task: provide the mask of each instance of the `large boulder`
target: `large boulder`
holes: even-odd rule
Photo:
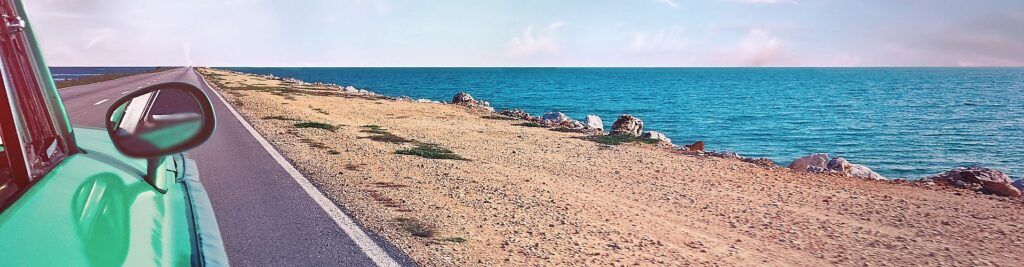
[[[548,125],[557,126],[565,122],[572,121],[569,117],[563,113],[559,112],[547,112],[542,117],[543,122]]]
[[[827,164],[825,169],[829,172],[845,174],[849,174],[853,166],[849,161],[842,157],[837,157],[830,160]]]
[[[660,143],[666,143],[670,144],[672,140],[662,133],[654,131],[649,131],[644,133],[639,137],[642,139],[647,140],[656,141]]]
[[[959,167],[925,179],[941,182],[959,187],[976,189],[980,187],[984,189],[983,192],[1010,197],[1018,197],[1022,196],[1021,189],[1014,185],[1015,182],[1006,174],[998,170],[975,166],[970,167]]]
[[[857,164],[850,164],[849,169],[847,174],[852,177],[865,179],[876,180],[886,180],[885,177],[875,172],[869,168],[863,165]]]
[[[829,159],[829,155],[822,153],[816,153],[818,154],[813,154],[803,157],[795,159],[788,167],[794,171],[803,172],[808,172],[810,168],[810,170],[825,170],[827,166]]]
[[[643,121],[631,115],[626,114],[622,115],[614,122],[611,130],[611,134],[628,134],[636,136],[640,136],[643,131]]]
[[[465,92],[460,92],[453,96],[452,102],[453,104],[466,105],[472,104],[476,104],[476,100],[469,94]]]
[[[603,126],[603,122],[601,118],[599,116],[593,115],[587,115],[583,121],[584,127],[587,130],[598,131],[602,131],[604,130]]]

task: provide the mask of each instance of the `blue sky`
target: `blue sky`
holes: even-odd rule
[[[29,15],[50,65],[64,66],[206,65],[211,66],[1024,66],[1024,1],[880,0],[847,1],[841,0],[622,0],[415,1],[385,0],[297,0],[289,1],[243,0],[208,1],[200,0],[25,0]]]

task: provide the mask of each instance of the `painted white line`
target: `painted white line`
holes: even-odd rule
[[[222,97],[218,90],[214,89],[207,81],[204,77],[196,72],[202,81],[228,109],[245,128],[275,160],[293,179],[327,214],[352,241],[357,244],[364,254],[369,258],[378,266],[399,266],[399,264],[387,253],[380,247],[347,215],[336,205],[313,185],[264,138]]]
[[[124,95],[129,93],[132,91],[125,91],[120,94]]]
[[[109,99],[104,99],[102,100],[95,103],[94,102],[94,106],[97,105],[99,105],[105,102],[109,101]]]

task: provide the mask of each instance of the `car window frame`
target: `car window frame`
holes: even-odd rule
[[[70,155],[81,152],[76,146],[71,126],[42,55],[25,15],[24,9],[20,2],[9,0],[0,0],[0,79],[0,103],[6,104],[6,108],[0,108],[0,125],[4,130],[0,131],[11,168],[11,182],[16,188],[13,196],[0,200],[0,212],[18,200],[32,185],[41,180],[54,168]],[[32,132],[42,131],[52,134],[53,140],[44,151],[45,162],[38,162],[38,151],[33,152],[34,157],[30,160],[26,149],[31,149],[25,139]],[[24,96],[32,99],[29,104],[40,114],[25,114],[21,104]],[[21,82],[15,82],[11,67],[17,68],[21,75]],[[14,59],[7,58],[8,51],[14,51]]]

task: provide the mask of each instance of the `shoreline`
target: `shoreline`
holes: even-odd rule
[[[386,97],[390,99],[429,103],[460,104],[441,100],[421,98],[415,99],[408,96],[396,96],[384,95],[351,86],[342,86],[331,83],[316,82],[312,83],[293,78],[278,77],[273,75],[249,73],[215,67],[221,70],[247,75],[253,75],[258,77],[276,79],[294,83],[318,86],[333,87],[346,92],[370,93]],[[903,182],[928,182],[948,171],[960,168],[980,167],[985,168],[985,164],[971,165],[948,166],[943,170],[925,174],[921,174],[916,177],[901,176],[895,177],[876,175],[890,181]],[[744,157],[741,151],[721,150],[712,150],[704,151],[696,151],[714,156],[761,162],[758,164],[766,164],[768,160],[777,165],[777,163],[769,157]],[[782,167],[792,167],[792,162],[815,155],[830,155],[818,169],[811,172],[820,173],[835,173],[840,171],[827,169],[827,162],[833,158],[831,152],[821,151],[811,151],[801,156],[790,160],[790,164]],[[468,105],[490,108],[492,112],[500,115],[502,112],[513,111],[518,112],[513,117],[524,115],[527,117],[517,117],[517,118],[539,123],[544,119],[539,116],[533,116],[534,120],[529,120],[532,115],[514,107],[502,110],[495,110],[485,101],[479,101],[485,105],[472,103]],[[1024,180],[1022,177],[1009,177],[1011,181]],[[669,143],[681,148],[690,144],[675,144],[670,141]],[[869,172],[874,173],[869,166],[859,165]],[[558,128],[557,125],[541,125],[546,128]],[[544,114],[557,113],[561,116],[566,115],[555,110]],[[567,121],[578,121],[576,120],[565,116]],[[1024,192],[1024,183],[1018,187]],[[694,140],[702,144],[704,140]],[[656,129],[650,132],[660,133]],[[232,68],[245,68],[243,67],[228,67]],[[836,156],[845,160],[843,156]],[[279,68],[277,67],[263,67],[267,68]],[[451,92],[454,94],[463,92]],[[670,137],[664,136],[667,140]]]
[[[641,117],[653,131],[661,131],[682,145],[699,140],[706,141],[709,149],[736,152],[744,156],[767,157],[780,164],[814,153],[829,153],[869,167],[885,177],[912,180],[935,175],[957,166],[979,165],[998,169],[1019,179],[1024,171],[1017,155],[998,155],[1021,148],[1013,134],[1019,132],[1019,124],[1001,119],[988,124],[987,118],[1014,118],[1013,102],[997,101],[1000,105],[990,107],[984,99],[949,98],[960,93],[920,97],[921,93],[945,80],[927,71],[910,72],[893,70],[894,75],[931,75],[938,80],[915,83],[898,82],[893,86],[912,86],[901,97],[914,97],[900,102],[877,99],[880,95],[869,86],[849,85],[821,92],[838,97],[854,97],[845,102],[820,96],[807,98],[804,105],[787,100],[814,86],[832,87],[827,83],[813,82],[806,86],[786,86],[793,83],[803,84],[801,79],[816,79],[798,71],[790,76],[785,71],[768,77],[794,78],[766,85],[730,85],[726,83],[684,78],[703,73],[642,71],[637,79],[628,79],[618,82],[599,78],[609,75],[627,75],[632,72],[613,71],[600,73],[547,71],[511,72],[506,75],[496,71],[396,70],[318,68],[230,68],[234,70],[344,84],[361,84],[388,96],[409,95],[448,102],[457,89],[466,91],[500,109],[520,108],[537,116],[549,111],[562,111],[581,121],[586,114],[598,114],[609,124],[623,112]],[[638,100],[618,101],[617,96],[635,96],[630,91],[635,82],[645,82],[641,87],[653,91],[637,95]],[[737,100],[715,92],[701,92],[715,88],[734,89]],[[928,105],[927,112],[916,112],[907,109],[919,103],[931,103],[937,100],[942,101]],[[752,107],[767,108],[763,118]],[[855,79],[861,82],[888,77],[868,77]],[[707,75],[734,75],[729,72],[708,72]],[[1013,86],[992,92],[1015,92]],[[840,81],[858,77],[829,73],[841,76]],[[444,80],[431,77],[451,77],[451,85]],[[998,111],[1011,116],[986,115]],[[941,114],[959,114],[943,120]],[[730,108],[734,102],[750,104]],[[761,89],[776,87],[784,90]],[[657,85],[662,80],[668,85]]]
[[[983,262],[1006,264],[1020,261],[1019,255],[1001,255],[999,251],[1014,251],[1024,239],[1010,222],[1021,221],[1021,200],[982,194],[937,183],[853,179],[834,174],[801,173],[781,167],[766,167],[734,158],[682,153],[677,148],[634,140],[612,144],[599,143],[593,136],[610,136],[527,127],[520,120],[498,119],[476,99],[461,105],[402,100],[325,84],[317,85],[203,68],[200,72],[325,194],[354,213],[355,217],[408,253],[421,265],[505,265],[598,264],[768,264],[801,265],[876,263],[903,264],[969,264]]]

